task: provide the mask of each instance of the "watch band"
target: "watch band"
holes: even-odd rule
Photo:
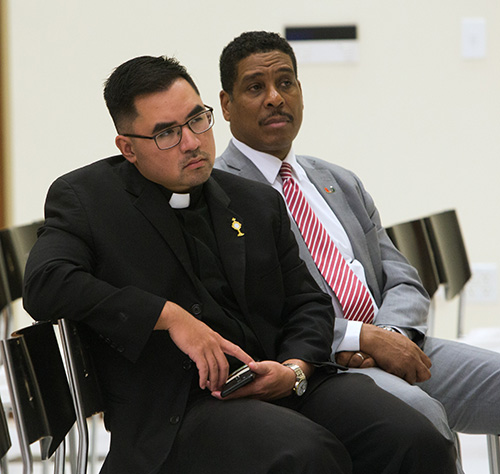
[[[293,390],[297,396],[302,396],[305,392],[307,388],[307,379],[304,373],[301,368],[297,364],[289,363],[284,363],[283,365],[292,369],[295,373],[296,377],[296,381]]]
[[[398,333],[400,331],[397,331],[394,327],[383,325],[381,326],[377,326],[380,327],[382,329],[392,332]]]

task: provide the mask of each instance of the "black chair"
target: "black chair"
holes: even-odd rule
[[[410,221],[396,224],[386,229],[388,235],[398,250],[406,257],[409,262],[417,271],[424,287],[429,295],[431,304],[428,317],[428,333],[432,335],[434,328],[434,316],[435,310],[433,297],[439,286],[440,282],[433,252],[424,219],[417,219]]]
[[[425,223],[423,219],[419,219],[398,224],[386,229],[389,236],[396,247],[408,260],[411,265],[417,270],[423,285],[431,298],[439,287],[439,277]]]
[[[457,338],[463,336],[464,305],[464,289],[472,274],[456,210],[448,210],[425,218],[426,226],[436,260],[440,281],[445,287],[445,296],[448,301],[459,295],[458,307]],[[500,474],[500,441],[498,435],[487,435],[488,458],[491,474]]]
[[[33,458],[30,445],[40,440],[41,460],[47,460],[57,451],[54,466],[54,473],[63,473],[65,465],[65,439],[75,422],[76,418],[69,386],[54,329],[52,323],[44,322],[27,327],[16,332],[13,337],[1,341],[1,350],[8,380],[14,417],[16,424],[25,474],[31,474],[33,470]]]
[[[76,411],[78,434],[79,435],[76,474],[86,474],[90,451],[91,462],[95,464],[95,449],[89,449],[89,438],[87,421],[88,417],[95,423],[95,415],[104,412],[105,406],[94,363],[88,346],[89,330],[86,326],[70,320],[62,319],[58,321],[62,345],[69,377],[71,391]],[[93,425],[94,441],[96,436],[95,424]]]
[[[1,243],[0,244],[0,313],[1,317],[0,322],[0,338],[7,338],[10,334],[10,328],[12,317],[12,312],[11,303],[12,299],[10,295],[7,273],[4,260],[2,256],[3,255]]]
[[[8,427],[7,420],[5,415],[5,411],[1,399],[0,400],[0,472],[2,473],[7,472],[7,462],[6,455],[12,445]]]
[[[425,218],[425,223],[435,258],[437,268],[440,282],[445,286],[445,296],[448,301],[459,295],[459,300],[457,331],[457,338],[463,336],[464,288],[471,276],[471,271],[467,254],[457,215],[455,210],[448,210]]]
[[[2,248],[9,287],[11,301],[15,301],[22,296],[22,289],[25,265],[30,251],[37,239],[37,231],[44,221],[38,221],[24,225],[11,227],[0,230],[0,243]]]

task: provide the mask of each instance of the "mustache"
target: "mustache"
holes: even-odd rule
[[[273,111],[273,112],[264,118],[259,121],[260,125],[262,125],[268,120],[274,117],[283,117],[287,119],[291,122],[295,121],[294,120],[294,118],[292,115],[285,112],[279,111]]]
[[[199,148],[190,152],[185,156],[183,161],[182,166],[186,166],[194,159],[196,160],[201,159],[210,160],[211,156],[208,152],[201,150]]]

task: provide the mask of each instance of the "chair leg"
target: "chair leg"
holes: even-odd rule
[[[97,451],[96,447],[97,441],[97,416],[95,415],[90,418],[90,432],[89,436],[90,440],[89,445],[90,474],[95,474],[95,469],[97,461]]]
[[[18,392],[15,386],[14,376],[12,372],[13,368],[13,363],[7,340],[0,340],[0,349],[4,365],[11,398],[12,409],[17,431],[23,464],[23,474],[33,474],[33,460],[27,433],[22,418],[21,407],[21,403],[18,397]]]
[[[462,454],[460,440],[459,436],[457,432],[453,432],[455,440],[455,443],[457,458],[461,465],[462,461]]]
[[[490,470],[490,474],[500,474],[500,439],[499,435],[487,435],[488,453],[488,457]]]
[[[54,455],[54,474],[64,474],[65,470],[66,454],[65,444],[65,440],[64,439],[56,451]]]
[[[465,303],[465,294],[464,290],[462,290],[459,295],[458,302],[458,311],[457,328],[457,332],[456,336],[458,340],[459,339],[463,336],[464,313]]]

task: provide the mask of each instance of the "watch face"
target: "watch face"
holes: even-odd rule
[[[296,395],[298,396],[302,396],[305,392],[307,388],[307,381],[305,380],[302,381],[297,384],[296,389]]]

